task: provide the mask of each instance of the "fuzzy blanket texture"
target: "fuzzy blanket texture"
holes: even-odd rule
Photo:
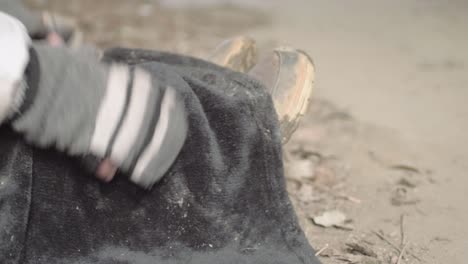
[[[187,139],[176,161],[158,184],[150,190],[144,190],[128,181],[126,177],[119,177],[109,184],[100,183],[82,169],[76,159],[50,149],[33,148],[6,126],[0,129],[0,264],[119,263],[145,264],[154,263],[259,263],[272,264],[319,263],[299,226],[285,188],[281,147],[277,119],[271,98],[260,83],[241,73],[233,72],[198,59],[153,51],[115,48],[106,52],[104,59],[142,66],[161,81],[175,88],[182,94],[188,109],[188,134]]]

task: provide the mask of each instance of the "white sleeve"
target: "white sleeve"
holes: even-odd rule
[[[21,104],[22,96],[25,88],[22,82],[25,69],[29,61],[29,48],[31,41],[23,24],[15,18],[5,13],[0,12],[0,58],[2,58],[0,61],[0,123],[4,121],[4,120],[16,111],[14,110]]]

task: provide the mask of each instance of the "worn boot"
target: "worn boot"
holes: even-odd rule
[[[263,83],[271,95],[273,99],[280,123],[280,128],[282,135],[282,143],[285,144],[297,128],[301,119],[307,111],[312,94],[315,74],[313,61],[304,51],[287,48],[277,48],[261,60],[248,74],[252,76]]]
[[[214,52],[208,57],[208,60],[214,63],[232,70],[245,73],[249,71],[257,62],[257,49],[256,44],[254,40],[248,37],[244,36],[239,36],[225,41],[218,45]]]

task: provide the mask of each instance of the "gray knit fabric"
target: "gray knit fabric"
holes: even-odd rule
[[[97,160],[108,159],[112,162],[134,182],[145,188],[149,188],[160,179],[176,159],[185,141],[187,130],[186,114],[183,99],[171,85],[177,76],[170,72],[156,76],[149,75],[145,69],[126,65],[106,64],[99,61],[93,52],[88,49],[75,51],[62,47],[58,48],[34,43],[32,52],[37,53],[38,83],[28,83],[34,87],[27,87],[25,102],[30,102],[12,122],[13,128],[25,136],[28,141],[42,148],[52,147],[73,156],[94,156]],[[28,93],[28,89],[36,91]]]
[[[33,142],[41,147],[56,147],[73,155],[89,152],[89,146],[94,127],[96,115],[105,90],[107,75],[107,69],[99,64],[98,60],[78,51],[74,51],[64,48],[55,48],[35,43],[34,48],[37,52],[41,71],[39,87],[36,97],[30,109],[12,124],[15,130],[23,133],[28,141]]]

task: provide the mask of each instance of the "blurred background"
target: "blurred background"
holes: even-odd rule
[[[118,46],[164,50],[205,58],[223,39],[245,34],[256,39],[261,50],[265,52],[279,45],[289,45],[307,51],[313,58],[317,68],[314,99],[309,112],[293,139],[285,148],[285,162],[288,190],[300,220],[309,240],[325,263],[468,263],[468,195],[465,191],[468,187],[468,151],[468,2],[464,0],[439,1],[433,0],[396,0],[392,1],[358,0],[350,1],[328,0],[159,0],[27,0],[36,9],[47,9],[76,18],[87,42],[103,48]],[[327,228],[319,219],[325,214],[346,217],[330,217]],[[397,260],[403,249],[402,261]]]

